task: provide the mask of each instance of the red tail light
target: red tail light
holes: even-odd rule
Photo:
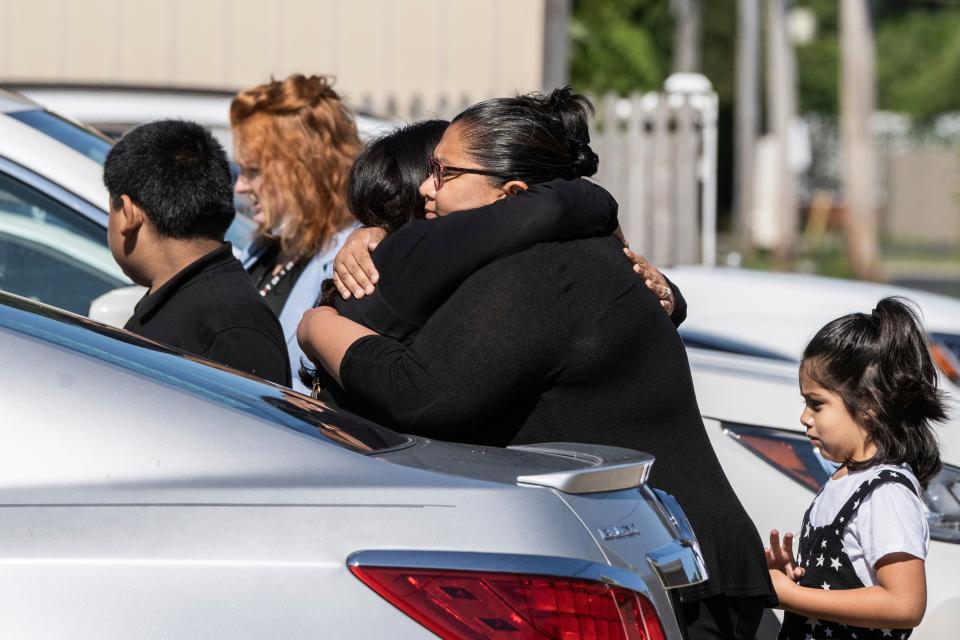
[[[730,423],[723,423],[724,431],[753,453],[789,477],[815,492],[824,484],[832,473],[815,451],[804,433]]]
[[[665,636],[656,612],[648,599],[634,591],[593,581],[542,576],[449,570],[354,567],[350,569],[358,578],[396,607],[443,639],[476,639],[649,640],[663,640]]]

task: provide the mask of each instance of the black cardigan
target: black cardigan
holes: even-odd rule
[[[686,592],[685,599],[723,593],[734,596],[772,596],[759,537],[728,483],[702,426],[684,349],[675,328],[686,317],[686,303],[674,285],[677,304],[669,319],[608,233],[616,226],[616,203],[604,189],[583,180],[548,182],[482,209],[409,224],[383,241],[373,256],[382,277],[373,296],[336,302],[339,311],[382,334],[357,341],[347,351],[340,371],[346,391],[330,388],[340,405],[406,432],[445,440],[492,445],[554,441],[592,442],[642,449],[657,455],[652,482],[679,497],[698,533],[712,580]]]
[[[589,181],[560,179],[531,186],[529,190],[478,209],[454,213],[438,219],[412,221],[384,240],[373,254],[373,260],[382,276],[373,293],[359,300],[330,295],[329,299],[341,315],[372,329],[379,334],[406,341],[412,337],[467,277],[492,261],[540,243],[610,235],[617,227],[617,203],[605,189]],[[678,325],[685,316],[686,305],[678,291],[673,316]]]
[[[632,271],[614,237],[539,244],[494,262],[470,276],[407,344],[388,337],[368,336],[350,346],[339,370],[352,407],[400,431],[450,441],[491,445],[568,441],[623,446],[648,451],[656,456],[651,482],[678,497],[699,537],[711,580],[684,592],[685,601],[722,593],[731,596],[763,596],[774,602],[759,536],[724,475],[701,421],[684,347],[675,328],[654,295]]]

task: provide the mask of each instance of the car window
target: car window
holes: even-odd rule
[[[136,374],[156,383],[259,418],[359,453],[374,453],[411,444],[411,439],[359,417],[336,409],[285,388],[176,351],[127,332],[0,293],[0,341],[8,330],[43,341]]]
[[[57,140],[98,163],[103,164],[112,146],[112,141],[94,130],[87,128],[48,111],[39,109],[8,113],[9,116]]]
[[[114,141],[96,130],[79,125],[54,113],[39,109],[8,113],[7,115],[57,140],[100,164],[104,163]],[[239,250],[245,249],[252,239],[257,226],[254,222],[245,198],[235,198],[236,216],[226,233],[226,240]],[[213,130],[214,134],[227,150],[232,149],[229,145],[229,130]],[[109,132],[117,138],[135,125],[124,125],[124,129],[113,129]],[[234,183],[239,169],[231,162],[231,172]]]
[[[685,347],[760,358],[784,362],[796,363],[795,359],[783,354],[775,352],[760,346],[750,344],[726,337],[681,327],[679,333]]]
[[[128,285],[129,281],[115,263],[107,245],[105,230],[72,209],[7,175],[0,172],[0,289],[77,313],[86,314],[93,299],[113,289]]]

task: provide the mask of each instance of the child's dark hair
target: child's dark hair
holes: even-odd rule
[[[196,123],[178,120],[162,120],[141,125],[128,132],[109,152],[104,165],[104,182],[114,209],[121,207],[121,196],[126,195],[143,209],[159,234],[166,237],[182,239],[208,238],[222,241],[235,216],[230,168],[224,149],[204,127]]]
[[[429,173],[429,159],[440,140],[449,123],[444,120],[429,120],[412,124],[394,131],[371,142],[357,158],[350,171],[347,190],[347,204],[354,215],[364,226],[384,228],[390,234],[409,221],[424,217],[424,199],[419,192],[420,185]]]
[[[840,396],[854,419],[866,428],[876,452],[870,460],[845,463],[852,472],[876,465],[908,463],[923,487],[941,469],[941,459],[932,423],[944,421],[947,416],[943,392],[938,389],[938,375],[929,353],[926,336],[917,313],[910,302],[902,298],[889,297],[881,300],[870,314],[854,313],[831,321],[818,332],[805,349],[802,364],[812,379]]]

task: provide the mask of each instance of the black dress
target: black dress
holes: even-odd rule
[[[340,372],[344,389],[371,416],[400,431],[451,441],[495,445],[559,441],[596,443],[641,449],[657,456],[650,482],[676,496],[686,511],[700,541],[711,580],[684,593],[684,600],[714,596],[773,598],[759,535],[730,486],[710,444],[699,413],[686,354],[678,333],[656,298],[627,265],[618,241],[611,237],[542,244],[493,262],[469,278],[424,326],[409,345],[387,337],[373,336],[360,339],[347,350]]]
[[[616,203],[600,188],[580,180],[548,183],[484,209],[411,224],[384,240],[373,257],[382,275],[374,297],[336,302],[339,311],[384,335],[359,339],[347,350],[340,371],[344,389],[331,388],[339,404],[403,432],[451,441],[500,446],[549,441],[591,442],[642,449],[658,456],[651,482],[677,496],[698,532],[711,580],[684,592],[685,601],[722,595],[775,603],[759,536],[731,488],[712,449],[699,414],[685,351],[675,328],[687,312],[681,295],[671,319],[663,312],[656,297],[632,271],[619,242],[609,236],[610,220],[598,227],[597,221],[616,212]],[[518,217],[493,217],[498,210],[541,220],[521,223],[527,233],[516,232]],[[565,235],[543,237],[544,230],[557,229],[558,218],[566,221]],[[537,244],[537,239],[554,240],[576,237],[579,224],[581,239]],[[424,294],[430,289],[443,292],[433,297]]]

